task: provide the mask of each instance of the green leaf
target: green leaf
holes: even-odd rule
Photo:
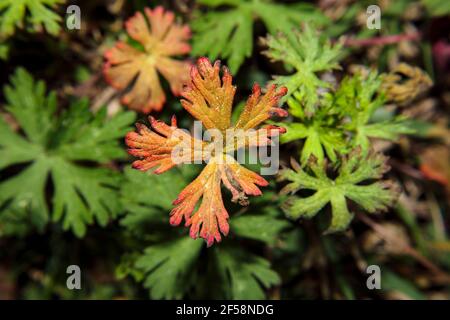
[[[259,19],[263,21],[270,33],[275,34],[279,31],[289,32],[294,28],[298,27],[301,21],[314,21],[318,24],[328,22],[327,18],[312,6],[306,5],[289,5],[273,3],[273,2],[223,0],[199,1],[203,4],[212,7],[216,7],[220,5],[229,6],[228,10],[220,11],[209,10],[209,12],[198,14],[191,24],[194,30],[192,55],[207,55],[211,60],[220,57],[228,60],[227,63],[233,73],[236,73],[242,64],[244,59],[251,56],[253,48],[253,25],[255,21]]]
[[[200,240],[194,240],[187,237],[180,237],[168,242],[154,245],[147,248],[142,256],[136,261],[136,267],[142,270],[146,273],[144,286],[150,290],[151,297],[155,299],[181,299],[186,291],[193,282],[192,274],[202,247],[204,242]]]
[[[49,135],[54,125],[54,119],[52,116],[56,110],[56,92],[51,92],[46,96],[46,87],[44,81],[34,81],[33,77],[23,68],[18,68],[13,76],[10,79],[12,84],[4,86],[4,92],[7,102],[6,109],[14,118],[18,123],[25,134],[29,142],[38,145],[46,144]]]
[[[301,119],[301,123],[283,123],[282,126],[286,128],[287,132],[281,136],[281,143],[286,143],[298,140],[304,140],[304,144],[301,150],[300,162],[305,165],[312,155],[321,162],[325,159],[325,155],[333,162],[337,161],[337,153],[343,154],[347,152],[347,142],[345,138],[345,133],[340,127],[341,120],[338,113],[334,110],[332,106],[324,104],[316,111],[312,117],[306,117],[301,104],[302,94],[298,91],[293,94],[288,100],[289,110],[295,117]]]
[[[172,203],[188,182],[192,170],[187,165],[182,167],[173,169],[161,175],[153,174],[151,171],[143,172],[130,168],[125,168],[125,180],[122,185],[121,190],[121,202],[127,213],[121,221],[121,224],[131,231],[138,234],[145,232],[145,227],[149,224],[157,225],[159,229],[166,230],[165,228],[161,229],[161,225],[166,226],[169,219],[169,214],[173,206]]]
[[[25,210],[5,210],[0,212],[0,237],[14,236],[18,237],[22,237],[26,235],[30,230],[30,226],[33,222],[35,225],[39,223],[38,221],[30,222],[31,214]]]
[[[180,237],[181,230],[168,226],[169,213],[172,207],[172,202],[177,196],[179,192],[194,175],[193,168],[184,166],[165,172],[162,176],[129,168],[125,170],[125,180],[122,186],[121,202],[127,213],[121,221],[133,237],[145,241],[145,253],[134,258],[137,262],[130,268],[130,262],[124,262],[120,270],[122,277],[129,274],[135,276],[144,273],[144,286],[150,290],[150,297],[157,299],[180,299],[195,293],[194,287],[198,280],[205,279],[205,272],[216,281],[217,290],[212,288],[213,294],[220,298],[247,299],[261,299],[265,297],[264,289],[279,283],[279,277],[270,267],[268,261],[237,247],[230,247],[228,243],[207,250],[200,257],[200,252],[203,247],[203,241],[193,240],[184,235]],[[252,204],[252,208],[256,210],[262,206],[266,206],[261,212],[234,217],[231,222],[233,230],[237,236],[258,240],[273,246],[278,239],[281,232],[291,224],[277,217],[279,213],[276,207],[269,207],[263,196]],[[205,294],[200,290],[197,294]],[[230,272],[231,278],[227,277]]]
[[[8,43],[0,43],[0,60],[8,60],[10,49],[10,44]]]
[[[0,182],[0,216],[16,212],[26,212],[32,223],[40,229],[48,222],[50,212],[54,222],[63,219],[63,229],[72,229],[79,238],[85,234],[87,224],[93,223],[94,218],[103,226],[118,214],[120,207],[117,194],[120,179],[116,172],[110,169],[97,167],[98,165],[112,160],[126,158],[120,142],[136,116],[131,112],[120,112],[110,119],[106,119],[106,110],[103,109],[96,114],[90,113],[88,102],[83,100],[72,103],[68,110],[57,116],[56,111],[56,95],[51,91],[47,96],[45,85],[42,81],[35,81],[32,76],[20,67],[11,78],[11,85],[5,86],[4,92],[7,102],[6,109],[19,125],[22,133],[15,131],[0,117],[0,170],[7,173],[10,166],[19,164],[20,172],[8,176]],[[47,203],[45,191],[49,182],[52,187],[51,204]],[[87,165],[74,160],[92,162]]]
[[[309,163],[310,173],[294,163],[294,169],[285,169],[280,174],[281,179],[291,182],[282,189],[283,193],[296,192],[300,190],[313,190],[314,194],[304,197],[292,196],[284,203],[283,208],[288,216],[295,219],[302,217],[307,218],[312,218],[329,203],[331,204],[331,223],[327,232],[332,232],[345,230],[354,216],[348,209],[347,200],[351,200],[370,213],[386,210],[396,198],[397,191],[388,182],[372,181],[380,179],[388,169],[383,155],[375,155],[361,156],[361,150],[357,149],[344,158],[338,169],[337,177],[333,179],[328,177],[326,171],[326,163],[319,164],[316,159],[312,158]]]
[[[434,0],[421,0],[421,1],[426,8],[431,14],[433,16],[445,16],[450,14],[450,3],[446,1]]]
[[[258,240],[272,246],[276,244],[276,242],[280,237],[281,232],[291,225],[286,220],[273,217],[266,214],[254,215],[256,214],[244,214],[233,218],[230,223],[233,232],[242,237]]]
[[[382,78],[377,73],[372,71],[365,76],[358,73],[353,76],[344,78],[332,98],[332,103],[339,111],[343,115],[350,116],[352,128],[356,128],[367,124],[376,111],[383,106],[385,99],[384,95],[379,93],[382,81]]]
[[[398,140],[400,134],[415,134],[416,130],[413,122],[404,117],[398,117],[384,113],[390,118],[382,119],[378,119],[376,112],[381,113],[385,99],[384,95],[379,91],[383,79],[375,72],[371,72],[365,77],[358,74],[352,77],[348,77],[343,80],[340,87],[335,93],[333,103],[336,108],[340,110],[342,118],[351,118],[343,126],[353,137],[352,145],[362,147],[363,154],[369,152],[370,146],[369,138],[379,138],[394,141]]]
[[[394,141],[398,140],[399,136],[403,134],[415,134],[416,132],[412,122],[411,122],[406,118],[396,117],[391,120],[375,123],[371,123],[366,125],[360,130],[359,134],[363,134],[362,133],[368,137],[375,138],[379,138]]]
[[[51,10],[56,8],[58,4],[65,3],[65,0],[2,0],[0,3],[0,38],[5,38],[12,35],[15,31],[16,28],[23,28],[25,24],[30,24],[33,31],[39,33],[44,27],[49,34],[56,35],[60,30],[60,23],[62,19],[59,15]]]
[[[228,65],[232,73],[236,73],[245,58],[251,55],[253,48],[253,42],[252,35],[253,31],[252,12],[246,8],[241,9],[234,9],[224,12],[214,12],[204,15],[193,21],[192,26],[195,31],[193,39],[193,49],[192,53],[195,55],[203,55],[207,54],[210,59],[215,59],[220,56],[222,58],[228,60]]]
[[[111,159],[121,159],[126,157],[125,149],[118,143],[118,139],[122,139],[129,130],[129,125],[135,120],[135,114],[132,112],[121,112],[107,120],[106,108],[102,108],[94,116],[88,108],[89,104],[87,100],[79,100],[68,110],[62,114],[58,127],[59,135],[51,142],[60,145],[58,152],[64,158],[70,160],[88,160],[92,161],[105,162]]]
[[[319,10],[313,5],[306,3],[298,3],[290,5],[275,3],[277,2],[257,2],[255,5],[255,9],[266,26],[270,34],[276,35],[280,32],[287,34],[290,40],[294,40],[294,37],[291,38],[292,34],[292,30],[299,28],[302,23],[312,23],[317,26],[322,25],[326,25],[330,23],[329,19]],[[284,17],[281,20],[280,17]]]
[[[342,44],[339,43],[334,45],[326,39],[320,37],[308,24],[304,24],[302,32],[295,30],[289,30],[288,33],[282,33],[276,36],[269,35],[264,41],[268,48],[265,54],[274,61],[279,61],[283,62],[289,67],[294,69],[296,73],[286,76],[279,76],[275,78],[274,83],[288,87],[288,93],[283,99],[289,98],[292,93],[297,92],[302,96],[304,104],[305,113],[308,117],[313,114],[317,106],[319,99],[319,88],[329,88],[330,84],[320,79],[317,75],[318,72],[330,71],[339,68],[338,62],[342,55]]]
[[[18,174],[0,183],[0,215],[4,217],[22,216],[28,218],[22,222],[36,227],[38,230],[42,230],[48,221],[49,210],[46,203],[45,198],[44,191],[50,168],[43,158],[34,162]],[[2,148],[0,150],[0,157],[8,151]]]
[[[386,139],[392,141],[398,140],[401,134],[417,134],[417,123],[404,117],[395,116],[392,112],[388,112],[382,107],[385,100],[383,94],[379,92],[382,80],[375,72],[370,72],[366,77],[359,74],[343,79],[338,89],[324,93],[322,97],[318,98],[318,106],[311,116],[307,117],[307,110],[306,93],[301,90],[295,92],[288,100],[289,112],[302,122],[286,123],[280,124],[287,128],[287,133],[281,136],[281,142],[285,143],[298,140],[304,140],[304,144],[301,150],[301,164],[305,166],[310,156],[314,156],[320,164],[326,157],[334,163],[338,160],[337,154],[347,154],[351,148],[360,147],[363,154],[367,154],[370,150],[371,143],[369,139],[374,138]]]
[[[265,295],[264,288],[268,288],[281,282],[280,278],[277,273],[270,268],[270,262],[256,255],[251,254],[244,250],[236,246],[222,246],[220,247],[215,247],[215,253],[216,263],[221,280],[223,284],[225,292],[229,294],[228,299],[264,299]]]
[[[116,217],[120,209],[119,201],[117,196],[117,192],[120,181],[118,173],[110,170],[98,168],[96,169],[80,167],[60,158],[53,160],[51,176],[55,189],[53,200],[53,220],[58,221],[62,219],[64,229],[72,228],[74,232],[78,237],[82,237],[86,232],[86,225],[93,223],[94,216],[101,226],[105,226],[109,220]]]

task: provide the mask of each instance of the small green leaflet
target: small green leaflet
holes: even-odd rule
[[[147,248],[142,256],[136,261],[136,267],[144,271],[146,275],[144,282],[144,286],[150,290],[151,297],[155,299],[181,299],[185,291],[192,282],[193,269],[197,263],[198,257],[203,244],[202,240],[194,240],[188,237],[181,237],[161,244],[156,244]]]
[[[224,12],[212,12],[203,16],[193,21],[192,26],[196,32],[193,37],[193,49],[192,53],[195,55],[208,55],[211,59],[215,59],[219,56],[227,60],[231,72],[235,73],[242,64],[245,58],[250,56],[253,50],[253,44],[252,37],[253,29],[252,12],[247,8],[241,9],[234,9]]]
[[[2,0],[0,3],[0,39],[10,36],[14,33],[16,28],[23,28],[25,24],[31,24],[31,27],[34,32],[40,32],[44,27],[49,34],[56,35],[60,30],[60,23],[62,19],[59,15],[52,10],[59,4],[65,3],[65,0]],[[29,12],[29,16],[25,15]]]
[[[262,41],[269,49],[263,53],[274,61],[282,61],[289,67],[294,69],[296,73],[286,76],[277,76],[274,81],[277,85],[287,86],[288,90],[288,94],[283,99],[289,98],[292,93],[299,91],[303,99],[305,114],[309,117],[313,114],[319,101],[319,88],[330,88],[330,84],[320,79],[317,75],[318,72],[329,71],[340,68],[338,62],[342,56],[342,44],[338,43],[333,45],[326,39],[320,37],[308,24],[304,24],[303,30],[300,33],[297,29],[282,33],[275,36],[269,35]]]
[[[277,273],[270,268],[270,263],[265,259],[250,253],[237,246],[215,246],[214,251],[219,275],[226,294],[226,299],[249,299],[256,300],[265,298],[265,294],[262,288],[269,288],[280,283],[281,280]]]
[[[327,232],[333,232],[345,230],[354,216],[348,209],[347,200],[351,200],[370,213],[386,210],[396,199],[398,192],[393,184],[388,181],[371,181],[379,180],[389,168],[385,163],[386,159],[380,154],[361,155],[361,150],[358,148],[351,152],[347,157],[343,158],[337,170],[337,176],[334,180],[326,175],[326,162],[319,164],[316,159],[311,158],[308,165],[309,171],[303,170],[294,160],[292,163],[293,169],[285,169],[279,174],[282,180],[291,181],[283,188],[282,193],[290,193],[305,189],[315,191],[313,195],[305,197],[297,196],[292,196],[284,203],[283,208],[288,216],[295,219],[302,217],[307,218],[312,218],[330,202],[332,215],[331,224]]]
[[[427,11],[433,16],[445,16],[450,14],[450,4],[448,1],[434,0],[421,0],[422,4],[426,7]]]
[[[302,149],[300,158],[302,165],[306,164],[311,156],[316,157],[320,163],[325,159],[325,154],[334,163],[337,159],[337,153],[346,154],[346,144],[345,133],[341,127],[341,119],[336,110],[332,106],[323,105],[318,108],[312,117],[305,116],[304,110],[301,104],[302,95],[298,90],[288,100],[288,104],[290,112],[296,118],[300,119],[301,122],[283,123],[287,130],[286,134],[281,136],[281,143],[286,143],[297,140],[304,139],[304,144]]]
[[[281,136],[281,143],[286,143],[301,140],[305,141],[300,153],[300,162],[304,167],[312,155],[321,163],[326,157],[333,163],[337,162],[339,154],[346,154],[353,148],[361,148],[362,154],[368,154],[371,148],[371,143],[370,139],[374,138],[390,140],[395,142],[401,134],[417,134],[416,123],[402,116],[396,116],[391,112],[386,112],[384,105],[385,99],[380,87],[383,78],[375,72],[369,72],[366,77],[359,74],[344,78],[338,88],[329,88],[318,100],[317,107],[311,116],[307,116],[306,107],[305,92],[301,90],[295,92],[288,99],[289,112],[297,121],[290,123],[278,123],[287,129],[287,133]]]
[[[379,138],[394,141],[402,134],[413,134],[417,131],[413,129],[413,123],[404,117],[398,116],[391,116],[390,118],[375,122],[375,113],[383,107],[385,100],[384,94],[379,89],[383,78],[375,72],[371,72],[365,77],[359,74],[352,77],[344,78],[339,88],[332,99],[335,107],[340,112],[344,130],[352,134],[353,139],[352,144],[354,147],[358,146],[362,148],[363,153],[369,152],[370,146],[369,138]],[[346,117],[351,120],[343,123]]]
[[[318,24],[328,24],[328,19],[311,5],[307,4],[300,4],[286,5],[268,1],[246,0],[241,1],[229,0],[201,0],[200,3],[210,7],[228,6],[228,10],[210,10],[206,13],[198,14],[191,24],[194,30],[192,55],[206,55],[213,60],[219,57],[227,59],[227,63],[232,73],[236,73],[246,57],[251,57],[253,49],[253,24],[256,19],[261,19],[270,33],[274,35],[278,32],[290,33],[292,29],[298,28],[302,22],[312,21]]]
[[[238,217],[234,217],[231,223],[231,227],[234,233],[241,237],[258,240],[268,244],[269,245],[275,245],[282,231],[290,226],[290,223],[282,219],[278,219],[265,215],[249,214],[245,214]]]
[[[237,246],[224,245],[215,247],[209,250],[204,257],[200,259],[200,253],[205,244],[200,240],[193,240],[187,237],[178,237],[166,242],[149,246],[137,260],[135,265],[138,270],[144,272],[144,286],[149,289],[151,298],[158,299],[181,299],[191,287],[195,285],[195,281],[200,275],[197,269],[203,259],[214,259],[212,276],[219,281],[213,285],[223,294],[219,297],[230,299],[264,299],[266,295],[264,289],[279,284],[281,280],[276,272],[271,269],[269,261],[242,249]]]
[[[127,156],[119,141],[128,130],[135,117],[134,112],[120,112],[110,119],[107,119],[106,108],[101,109],[96,115],[90,112],[87,100],[81,100],[71,104],[70,108],[57,117],[56,112],[56,96],[53,91],[46,95],[45,84],[41,81],[35,81],[31,75],[23,69],[17,69],[11,80],[11,85],[5,86],[4,93],[7,101],[6,110],[18,124],[23,134],[14,131],[4,119],[0,117],[0,170],[4,170],[14,165],[23,169],[0,182],[0,216],[5,216],[18,211],[25,212],[35,226],[41,229],[45,226],[51,213],[53,221],[62,221],[64,230],[71,229],[80,238],[86,233],[86,224],[93,224],[94,217],[100,225],[104,225],[119,213],[120,205],[117,195],[120,179],[118,172],[92,165],[83,165],[77,161],[89,161],[97,165],[115,159],[122,159]],[[47,203],[46,188],[51,183],[51,204]]]

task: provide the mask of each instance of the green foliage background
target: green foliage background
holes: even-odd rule
[[[392,61],[404,61],[420,67],[446,85],[445,70],[435,70],[431,48],[437,36],[426,37],[430,24],[447,21],[450,8],[445,1],[392,1],[382,8],[382,30],[370,30],[356,22],[371,1],[345,2],[341,16],[333,16],[322,1],[211,0],[192,1],[79,1],[83,22],[81,31],[65,29],[67,0],[5,0],[0,2],[0,69],[3,88],[0,98],[0,298],[47,299],[289,299],[448,298],[450,289],[449,192],[418,173],[420,151],[448,138],[448,124],[444,124],[447,136],[430,136],[438,127],[434,118],[408,118],[400,108],[392,109],[381,85]],[[235,111],[241,108],[254,82],[284,84],[290,91],[283,102],[291,117],[278,123],[288,129],[281,141],[281,173],[263,191],[263,196],[251,199],[248,208],[232,204],[228,192],[223,195],[230,216],[230,235],[209,249],[202,240],[191,240],[185,227],[171,227],[168,222],[173,199],[200,171],[195,165],[177,168],[158,176],[131,169],[123,138],[136,121],[146,121],[146,117],[118,105],[117,95],[101,80],[102,52],[120,38],[126,38],[122,23],[137,10],[162,4],[191,26],[193,33],[191,59],[204,55],[229,65],[238,88]],[[374,62],[365,47],[346,47],[342,35],[363,39],[402,33],[406,24],[412,24],[424,35],[415,56],[402,57],[398,44],[382,45]],[[190,127],[192,120],[176,98],[170,95],[163,111],[156,116],[166,121],[175,113],[182,127]],[[372,263],[382,266],[382,290],[367,290],[365,268]],[[66,267],[72,264],[81,266],[83,290],[66,289]],[[448,119],[444,96],[449,94],[449,86],[441,85],[428,94],[442,106],[435,114]],[[403,14],[414,5],[424,11],[411,21]],[[376,69],[361,73],[349,71],[354,63]],[[375,141],[390,143],[384,151]],[[391,172],[384,156],[390,156]]]

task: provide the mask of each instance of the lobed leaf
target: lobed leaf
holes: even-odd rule
[[[336,179],[331,179],[326,172],[326,163],[319,164],[316,159],[312,158],[309,163],[310,173],[295,164],[295,170],[289,169],[284,170],[280,175],[281,180],[291,181],[281,192],[290,193],[305,189],[315,191],[311,196],[303,197],[291,196],[286,202],[283,207],[288,216],[295,219],[301,217],[312,218],[329,203],[331,204],[331,223],[327,232],[333,232],[345,230],[353,218],[353,213],[348,210],[347,199],[359,204],[362,208],[371,213],[385,210],[395,201],[398,191],[393,184],[387,182],[371,181],[379,180],[389,168],[386,164],[383,156],[371,154],[366,156],[362,154],[360,149],[356,149],[351,153],[342,159]]]
[[[144,253],[136,262],[137,267],[146,273],[144,282],[144,286],[150,290],[151,297],[155,299],[181,299],[189,285],[193,284],[193,280],[191,276],[194,269],[203,244],[201,241],[193,241],[188,238],[180,238],[172,241],[151,246],[146,249]]]
[[[56,36],[60,30],[61,17],[53,11],[59,4],[65,3],[65,0],[3,0],[0,4],[0,38],[6,38],[10,36],[15,32],[16,28],[24,28],[24,21],[30,23],[34,32],[38,32],[44,29],[49,33]]]
[[[271,142],[270,138],[286,131],[276,126],[268,126],[248,133],[248,130],[258,126],[274,114],[284,116],[288,114],[278,107],[278,101],[286,92],[285,87],[277,91],[275,86],[269,87],[266,93],[262,96],[260,87],[255,84],[253,91],[234,127],[231,126],[231,114],[235,88],[232,84],[232,78],[227,68],[223,68],[223,76],[220,78],[220,64],[217,60],[213,66],[207,58],[200,58],[191,71],[191,82],[183,93],[182,106],[202,123],[205,128],[215,130],[222,135],[221,139],[213,139],[209,142],[197,140],[185,132],[177,128],[175,119],[170,126],[149,118],[154,132],[142,125],[138,125],[138,132],[128,132],[126,140],[130,154],[142,158],[133,162],[133,166],[143,171],[158,166],[154,173],[160,174],[178,164],[191,163],[199,160],[207,163],[200,175],[183,190],[174,202],[175,207],[171,212],[170,224],[179,225],[184,218],[186,226],[190,226],[190,237],[195,238],[199,235],[206,240],[208,246],[221,239],[221,233],[226,236],[229,230],[228,213],[223,204],[221,188],[222,184],[232,192],[232,201],[247,205],[247,195],[262,195],[259,186],[267,186],[267,181],[255,173],[238,164],[230,154],[238,149],[250,146],[264,146]],[[229,136],[229,129],[234,129]],[[174,156],[177,150],[179,157]]]
[[[317,106],[319,99],[319,88],[329,88],[330,84],[320,79],[317,75],[318,72],[330,71],[339,68],[338,62],[342,55],[342,43],[332,45],[330,41],[325,40],[313,32],[312,28],[307,24],[305,24],[301,33],[295,30],[289,30],[288,33],[281,33],[277,36],[269,35],[262,41],[269,49],[263,53],[274,61],[281,61],[295,70],[294,74],[287,76],[279,76],[275,78],[274,83],[287,87],[289,94],[284,98],[286,99],[293,93],[299,91],[304,99],[305,114],[309,117],[313,114]]]
[[[110,119],[106,119],[106,110],[102,109],[95,116],[90,112],[88,102],[82,100],[71,104],[68,110],[60,115],[56,115],[56,97],[54,93],[46,95],[44,82],[36,81],[23,69],[18,69],[11,79],[11,85],[5,86],[6,109],[20,126],[21,132],[15,132],[4,120],[0,118],[0,170],[14,165],[18,166],[19,172],[0,182],[0,215],[16,214],[30,217],[30,223],[42,229],[48,221],[50,212],[54,221],[63,220],[63,228],[73,230],[76,235],[80,237],[86,233],[86,225],[93,223],[94,217],[103,226],[118,214],[120,208],[117,196],[119,181],[117,174],[112,169],[100,168],[96,165],[115,159],[123,159],[126,155],[117,140],[124,135],[134,118],[134,114],[130,112],[120,112]],[[52,204],[47,203],[44,192],[50,182]],[[92,161],[93,165],[87,166],[75,161],[80,160]]]
[[[125,23],[126,29],[129,36],[143,46],[143,51],[135,48],[129,44],[120,41],[112,48],[106,51],[104,55],[106,60],[103,71],[106,79],[115,89],[124,90],[131,87],[122,97],[122,102],[132,109],[145,113],[149,113],[153,110],[160,111],[166,99],[158,74],[159,73],[168,81],[172,92],[176,95],[180,94],[183,86],[188,79],[189,62],[174,59],[174,56],[183,55],[189,52],[191,48],[187,41],[190,37],[190,27],[175,22],[174,12],[166,11],[160,5],[153,10],[145,7],[144,14],[138,12]]]
[[[281,280],[277,273],[270,268],[270,263],[265,259],[247,252],[239,247],[226,247],[215,248],[215,254],[217,261],[218,271],[225,286],[225,291],[231,294],[226,298],[241,299],[264,299],[265,295],[263,289],[279,284]]]

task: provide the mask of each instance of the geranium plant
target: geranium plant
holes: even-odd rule
[[[253,91],[236,123],[231,124],[231,115],[236,87],[232,83],[232,76],[225,66],[222,70],[222,77],[220,77],[220,62],[216,61],[213,66],[207,58],[200,58],[190,72],[191,82],[182,94],[182,105],[192,116],[201,121],[204,127],[209,130],[217,130],[223,137],[220,142],[221,152],[217,152],[216,141],[206,142],[200,141],[177,128],[177,118],[173,117],[170,126],[150,117],[152,130],[142,124],[137,124],[138,132],[127,133],[126,140],[130,154],[142,158],[132,163],[135,168],[145,171],[154,167],[158,167],[154,172],[158,174],[168,170],[177,164],[173,150],[181,146],[179,162],[193,163],[197,158],[208,163],[198,177],[182,191],[174,202],[175,207],[171,212],[170,224],[179,225],[184,217],[186,226],[190,226],[190,237],[195,238],[199,235],[206,240],[208,246],[221,239],[219,231],[224,235],[229,233],[228,214],[223,204],[221,188],[222,184],[232,192],[234,202],[245,203],[246,195],[259,196],[261,192],[258,186],[267,186],[267,181],[259,175],[244,167],[229,155],[238,148],[253,146],[264,146],[270,143],[270,138],[285,132],[283,128],[271,125],[265,126],[250,134],[249,130],[257,127],[273,115],[286,116],[288,112],[278,107],[279,99],[288,91],[284,87],[277,89],[275,85],[268,86],[266,94],[262,94],[259,84],[253,85]],[[196,204],[202,198],[199,208],[195,210]]]

